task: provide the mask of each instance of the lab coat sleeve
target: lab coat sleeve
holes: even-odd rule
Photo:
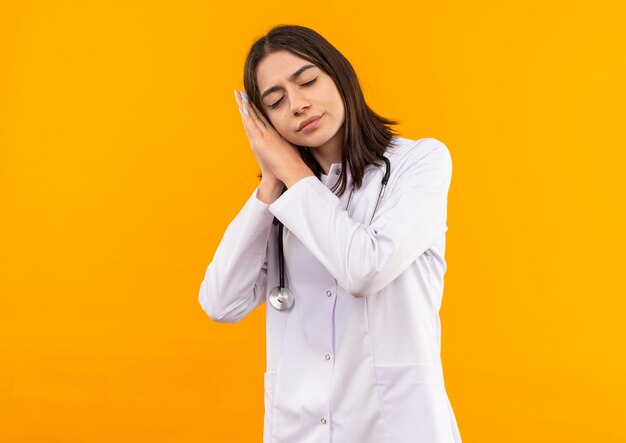
[[[204,311],[215,321],[225,323],[234,323],[239,321],[255,308],[264,302],[267,280],[267,251],[268,241],[274,216],[270,212],[267,205],[257,198],[258,186],[226,230],[207,269],[199,290],[199,301]]]
[[[305,177],[296,183],[269,207],[271,212],[298,238],[338,282],[343,287],[354,296],[359,297],[375,294],[389,284],[434,243],[447,229],[447,195],[451,179],[452,167],[451,156],[446,145],[433,138],[420,140],[427,145],[422,149],[411,151],[405,163],[395,172],[392,168],[391,175],[396,174],[396,182],[392,189],[387,189],[371,225],[367,226],[352,219],[340,204],[338,197],[314,176]]]

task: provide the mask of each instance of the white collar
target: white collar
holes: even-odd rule
[[[321,173],[320,179],[327,187],[331,188],[338,179],[341,173],[341,163],[331,163],[328,174]]]

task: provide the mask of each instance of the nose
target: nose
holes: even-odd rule
[[[292,111],[293,115],[299,115],[304,109],[309,107],[310,103],[305,96],[301,91],[294,90],[290,92],[291,101],[290,99]]]

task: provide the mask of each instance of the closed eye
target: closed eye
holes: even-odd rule
[[[282,98],[273,104],[269,106],[271,109],[275,109],[282,101],[284,99],[284,95]],[[299,85],[305,87],[309,85],[310,85],[316,81],[317,79],[317,77],[312,80],[308,82],[301,85]]]

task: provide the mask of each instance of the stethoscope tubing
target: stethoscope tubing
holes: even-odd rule
[[[294,303],[294,296],[292,292],[285,287],[283,237],[284,226],[279,220],[278,225],[278,253],[279,275],[279,286],[274,288],[270,294],[270,302],[275,309],[279,310],[290,310]],[[390,176],[390,162],[388,158],[383,156],[386,168],[385,173],[381,182],[381,189],[373,212],[369,224],[371,224],[376,213],[382,198],[384,196],[386,187]],[[346,208],[348,211],[354,192],[354,187],[351,191]]]
[[[285,288],[284,275],[284,264],[283,241],[283,232],[284,226],[279,220],[278,237],[278,241],[279,273],[279,288]]]

